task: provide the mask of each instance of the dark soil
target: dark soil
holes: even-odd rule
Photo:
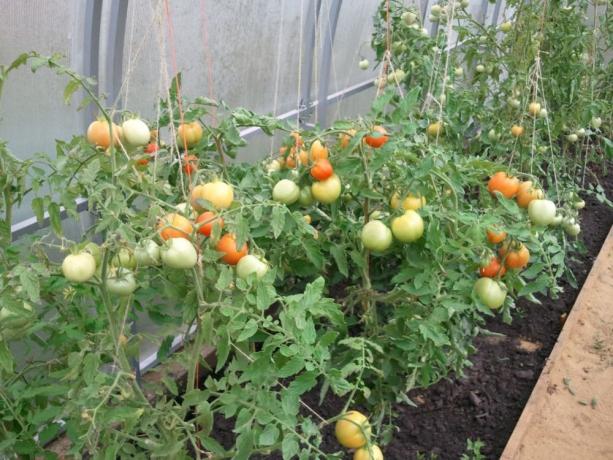
[[[459,459],[466,450],[467,439],[484,441],[485,446],[481,451],[489,460],[499,458],[517,422],[561,330],[565,316],[571,309],[601,247],[613,223],[613,210],[591,197],[584,197],[587,205],[582,214],[582,239],[586,248],[585,253],[577,255],[571,266],[577,279],[577,288],[566,282],[561,283],[564,290],[558,299],[540,298],[541,306],[523,300],[518,303],[520,314],[511,325],[504,324],[496,317],[490,319],[484,328],[499,335],[482,335],[474,341],[478,350],[471,358],[472,367],[465,370],[464,377],[451,377],[423,390],[411,391],[408,397],[419,406],[397,405],[395,423],[398,429],[390,444],[383,448],[386,460],[435,459]],[[334,417],[343,409],[343,401],[329,395],[320,407],[318,391],[304,395],[303,400],[314,407],[325,418]],[[215,421],[216,438],[228,448],[234,444],[233,424],[218,417]],[[324,452],[338,452],[339,446],[330,427],[321,447]],[[602,185],[605,190],[613,191],[613,179],[610,175],[604,177]],[[250,458],[282,459],[278,453]]]

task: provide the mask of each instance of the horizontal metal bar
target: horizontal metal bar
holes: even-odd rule
[[[11,230],[12,238],[15,239],[25,234],[34,232],[34,231],[42,229],[49,225],[50,219],[48,212],[44,212],[44,217],[42,222],[38,222],[37,217],[32,217],[17,223],[11,226]],[[75,199],[76,205],[77,212],[82,212],[88,210],[88,201],[84,198],[79,198]],[[60,211],[60,217],[63,219],[67,217],[67,212],[65,208],[61,206]]]

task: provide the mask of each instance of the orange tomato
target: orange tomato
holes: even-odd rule
[[[326,159],[321,159],[316,161],[312,167],[310,172],[312,177],[319,181],[329,179],[327,178],[331,177],[334,171],[332,166],[330,162]]]
[[[208,211],[199,215],[195,222],[202,225],[198,228],[198,232],[206,236],[210,236],[214,225],[217,225],[221,228],[223,228],[224,222],[223,218],[217,217],[215,213]]]
[[[529,261],[530,257],[529,251],[525,245],[521,243],[512,247],[507,243],[502,246],[499,250],[499,255],[504,258],[504,262],[506,267],[510,269],[521,269],[526,267]]]
[[[328,159],[329,155],[328,149],[318,140],[316,140],[311,144],[310,153],[310,157],[312,161],[316,161],[322,159]]]
[[[290,136],[294,138],[296,147],[299,147],[303,145],[303,140],[299,132],[295,131],[290,132]]]
[[[378,125],[373,127],[372,134],[364,136],[364,142],[370,146],[374,148],[379,148],[385,144],[388,141],[389,137],[384,127]]]
[[[357,131],[354,129],[350,129],[345,133],[340,135],[340,138],[339,143],[341,148],[345,148],[349,145],[351,138],[355,135]]]
[[[530,202],[536,199],[542,199],[544,195],[542,190],[538,188],[534,187],[532,181],[525,181],[520,183],[517,194],[516,199],[518,206],[523,208],[527,208]]]
[[[479,270],[481,277],[486,277],[493,278],[498,276],[501,277],[505,275],[506,269],[504,265],[502,265],[500,259],[496,256],[492,256],[491,260],[486,266],[482,266]]]
[[[523,135],[524,133],[524,127],[520,125],[513,125],[511,129],[511,132],[512,136],[517,138]]]
[[[183,171],[189,176],[198,169],[198,157],[194,155],[184,155],[184,157],[182,161],[183,167]]]
[[[309,157],[308,153],[304,150],[301,149],[299,155],[299,159],[301,164],[306,166],[309,162]]]
[[[176,213],[171,213],[160,219],[158,223],[158,229],[163,240],[167,240],[171,238],[189,238],[193,230],[193,227],[190,221],[186,218]]]
[[[107,120],[99,120],[92,121],[87,130],[87,139],[90,144],[106,149],[111,145],[111,130],[113,133],[113,144],[116,146],[120,144],[121,128],[117,125],[113,123],[110,129]]]
[[[230,265],[236,265],[242,257],[248,254],[248,245],[245,243],[240,250],[237,249],[235,236],[233,234],[227,233],[219,240],[216,246],[216,250],[224,254],[222,260],[226,263]]]
[[[297,165],[297,161],[295,153],[290,153],[287,157],[285,163],[285,165],[289,168],[295,168]]]
[[[507,235],[508,234],[504,231],[497,231],[493,229],[488,229],[487,232],[487,237],[488,241],[492,244],[496,244],[500,243],[506,239]]]
[[[516,194],[519,188],[519,181],[517,178],[508,176],[505,172],[501,171],[494,174],[490,179],[488,183],[488,191],[493,194],[497,191],[507,198],[513,198]]]
[[[144,150],[146,154],[147,153],[152,155],[155,154],[159,149],[158,144],[154,142],[151,142],[146,146]]]
[[[200,142],[203,136],[203,128],[199,121],[194,121],[189,123],[180,124],[177,131],[177,143],[179,148],[187,148],[192,147]]]

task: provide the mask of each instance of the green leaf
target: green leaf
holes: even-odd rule
[[[51,226],[53,230],[57,236],[63,236],[63,231],[61,223],[61,216],[60,207],[56,202],[51,202],[48,207],[48,210]]]
[[[286,435],[283,440],[282,445],[282,450],[283,460],[289,460],[294,459],[298,455],[299,451],[299,444],[296,439],[293,435]]]
[[[32,200],[31,205],[33,212],[37,219],[38,223],[42,223],[44,219],[44,201],[41,197],[37,197]]]
[[[258,325],[257,323],[254,319],[250,319],[245,325],[242,331],[239,335],[236,340],[237,342],[241,342],[246,340],[255,335],[258,329]]]
[[[347,277],[349,273],[347,257],[345,247],[340,245],[335,245],[330,248],[330,252],[334,259],[340,273]]]
[[[73,94],[80,88],[80,84],[79,81],[75,80],[70,80],[67,84],[64,90],[64,104],[69,105]]]
[[[302,370],[305,366],[304,359],[300,357],[294,357],[287,362],[277,373],[279,378],[286,378],[296,374]]]
[[[9,374],[13,372],[14,364],[14,360],[12,355],[8,347],[8,343],[6,341],[0,340],[0,368],[9,373]]]
[[[273,231],[273,235],[276,240],[282,232],[285,226],[285,222],[286,210],[281,206],[275,206],[272,210],[272,215],[271,226]]]
[[[444,334],[440,326],[426,322],[419,325],[419,330],[423,337],[432,341],[433,341],[436,346],[441,346],[450,344],[448,337]]]
[[[276,443],[279,434],[279,430],[276,425],[272,424],[268,424],[264,430],[259,437],[259,444],[263,446],[270,446]]]

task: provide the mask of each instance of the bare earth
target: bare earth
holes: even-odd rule
[[[567,320],[555,346],[514,431],[501,457],[502,460],[549,460],[613,459],[613,228],[608,236]]]

